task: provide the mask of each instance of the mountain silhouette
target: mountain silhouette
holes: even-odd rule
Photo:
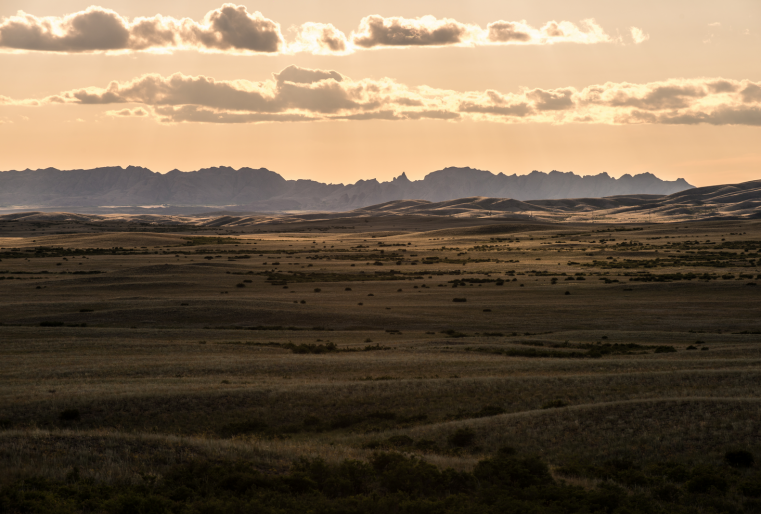
[[[353,184],[327,184],[311,180],[288,180],[268,169],[216,167],[187,172],[176,170],[163,174],[140,167],[105,167],[86,170],[59,170],[54,168],[0,172],[0,207],[25,206],[60,207],[137,206],[163,205],[184,206],[220,206],[269,211],[300,210],[345,211],[397,200],[413,199],[438,202],[467,197],[485,197],[508,198],[520,201],[571,198],[591,198],[639,194],[666,195],[694,188],[683,179],[664,181],[652,174],[624,175],[617,179],[603,173],[592,176],[581,176],[571,172],[553,171],[549,173],[534,171],[527,175],[494,174],[484,170],[450,167],[430,173],[421,180],[411,181],[404,173],[390,181],[360,180]]]

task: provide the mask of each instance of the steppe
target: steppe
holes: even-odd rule
[[[250,226],[191,222],[171,224],[50,217],[0,220],[0,483],[9,486],[28,476],[64,482],[81,477],[101,484],[151,484],[174,466],[191,461],[252,462],[265,474],[285,474],[295,459],[319,457],[332,466],[349,459],[366,461],[381,452],[396,452],[464,473],[505,447],[545,461],[555,480],[589,491],[615,487],[626,495],[640,495],[669,512],[735,512],[760,508],[749,483],[761,483],[757,472],[725,463],[726,452],[749,452],[761,458],[761,225],[761,220],[726,220],[653,223],[556,223],[528,218],[474,218],[386,215],[348,219],[260,223]],[[726,480],[716,485],[694,486],[704,476]],[[684,498],[718,490],[696,504]],[[683,469],[683,480],[668,474]]]

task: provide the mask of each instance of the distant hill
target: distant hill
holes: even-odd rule
[[[21,206],[55,207],[144,206],[156,205],[237,207],[248,210],[269,211],[300,210],[344,211],[397,200],[413,199],[439,202],[468,197],[486,197],[507,198],[519,201],[573,198],[592,198],[640,194],[667,195],[694,188],[683,179],[664,181],[649,173],[632,176],[628,174],[616,179],[604,173],[593,176],[580,176],[571,172],[553,171],[549,173],[534,171],[527,175],[505,175],[477,169],[451,167],[429,173],[422,180],[410,181],[404,173],[391,181],[361,180],[353,184],[327,184],[309,180],[287,180],[275,172],[265,169],[218,167],[189,172],[172,171],[163,175],[138,166],[97,168],[88,170],[59,170],[54,168],[0,172],[0,207]]]
[[[290,224],[292,228],[304,223],[337,223],[341,226],[372,220],[387,220],[388,227],[401,227],[406,219],[415,226],[435,223],[437,219],[447,218],[450,225],[456,220],[461,226],[509,222],[532,223],[583,222],[639,223],[656,222],[680,222],[706,220],[761,219],[761,180],[741,183],[694,188],[665,196],[648,194],[622,195],[604,197],[522,200],[476,196],[434,202],[427,200],[412,199],[396,200],[345,211],[320,211],[268,213],[233,210],[200,211],[179,213],[176,208],[136,208],[94,209],[87,213],[29,211],[0,214],[0,221],[59,222],[67,221],[116,223],[121,222],[163,225],[193,225],[230,228]]]

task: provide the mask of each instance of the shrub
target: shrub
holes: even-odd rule
[[[400,447],[410,446],[413,445],[414,441],[411,437],[404,435],[399,435],[397,436],[393,436],[387,439],[388,443],[393,446]]]
[[[59,321],[42,321],[44,322],[40,322],[39,326],[44,327],[59,327],[64,326],[64,323]]]
[[[748,468],[754,466],[754,457],[752,453],[744,450],[727,451],[723,460],[730,466],[736,468]]]
[[[465,298],[455,298],[454,297],[453,302],[458,303],[466,302],[468,300]]]
[[[240,288],[244,288],[247,286],[243,283],[239,283],[235,285],[237,286],[235,287]]]
[[[225,437],[229,437],[253,433],[257,433],[265,431],[268,427],[266,423],[260,420],[253,419],[244,421],[231,423],[222,427],[220,431],[221,435]]]
[[[654,351],[654,353],[673,353],[677,351],[673,346],[657,346]]]
[[[393,420],[397,417],[395,413],[393,412],[375,412],[368,414],[369,419],[370,418],[382,420]]]
[[[81,417],[79,410],[75,409],[66,409],[59,414],[59,419],[62,421],[80,421]]]
[[[728,482],[723,477],[705,473],[696,476],[687,483],[687,488],[689,492],[695,494],[695,493],[716,494],[722,495],[726,493],[728,489]]]
[[[747,497],[756,498],[761,497],[761,483],[757,481],[749,481],[741,484],[740,486],[740,490],[743,495]]]
[[[547,402],[542,405],[542,409],[546,409],[557,408],[565,407],[567,405],[563,400],[557,399],[558,400],[554,400]]]
[[[435,451],[439,448],[434,440],[423,439],[416,442],[414,446],[417,450],[424,451]]]
[[[497,406],[488,405],[490,406],[485,406],[473,416],[478,418],[482,417],[488,417],[503,414],[506,412],[504,408]]]
[[[458,447],[465,447],[469,446],[474,442],[476,434],[471,429],[467,428],[462,428],[457,430],[448,437],[448,442],[451,446]]]

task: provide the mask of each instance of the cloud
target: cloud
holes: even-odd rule
[[[296,40],[288,45],[289,52],[293,53],[304,52],[316,55],[339,55],[351,53],[350,43],[346,35],[331,24],[309,22],[302,25],[298,28]]]
[[[66,91],[43,99],[2,100],[5,104],[43,107],[52,105],[115,106],[107,115],[115,117],[149,117],[164,123],[260,123],[343,120],[385,120],[390,121],[432,119],[455,121],[463,119],[504,123],[522,123],[671,124],[759,125],[761,106],[761,82],[720,78],[675,79],[645,83],[608,82],[579,89],[573,87],[522,89],[514,92],[484,91],[455,91],[423,86],[408,86],[389,78],[375,79],[353,79],[335,71],[288,66],[267,80],[256,82],[245,80],[225,81],[203,76],[147,74],[125,82],[112,82],[105,87],[91,87]]]
[[[539,28],[532,27],[524,21],[498,21],[488,24],[486,28],[447,18],[440,19],[429,15],[418,18],[388,17],[373,15],[362,18],[357,29],[348,36],[330,23],[308,22],[294,28],[295,39],[286,43],[279,24],[257,12],[249,12],[245,6],[228,3],[208,12],[201,21],[159,15],[129,19],[110,9],[95,6],[61,17],[39,17],[20,11],[14,16],[0,18],[0,51],[9,52],[108,53],[152,52],[169,53],[180,50],[240,54],[283,54],[306,53],[317,55],[345,55],[368,49],[396,47],[423,47],[505,45],[540,45],[562,43],[610,43],[615,41],[592,19],[582,21],[578,25],[568,21],[551,21]],[[632,28],[633,37],[647,37],[641,30]]]
[[[131,109],[112,110],[106,112],[107,115],[115,117],[145,117],[149,115],[148,111],[147,111],[141,107],[137,107],[139,108]]]
[[[386,18],[376,15],[364,17],[360,23],[358,31],[352,35],[352,43],[358,47],[367,48],[382,46],[440,46],[458,44],[471,41],[481,30],[479,26],[463,24],[451,19],[438,19],[432,16],[425,16],[415,19],[396,17]]]
[[[568,21],[550,21],[538,30],[528,25],[525,20],[517,22],[505,21],[499,21],[488,24],[484,39],[484,44],[517,44],[544,45],[560,43],[575,43],[584,44],[609,43],[615,41],[592,19],[584,20],[578,25]]]
[[[640,44],[646,41],[651,37],[647,34],[641,29],[636,27],[631,27],[630,30],[632,38],[635,44]]]
[[[152,50],[165,51],[188,49],[207,51],[276,53],[282,49],[284,41],[278,24],[266,18],[258,12],[249,13],[245,7],[232,4],[225,4],[220,8],[209,12],[200,23],[187,18],[179,19],[158,15],[151,18],[136,18],[130,21],[112,10],[93,5],[85,10],[62,17],[37,17],[20,11],[17,15],[0,20],[0,48],[13,51],[38,51],[76,53],[99,52],[122,52]]]
[[[588,44],[614,41],[593,19],[583,20],[580,25],[565,21],[550,21],[539,29],[531,27],[524,21],[497,21],[488,24],[485,30],[477,25],[460,23],[452,19],[438,19],[432,16],[410,19],[397,17],[387,18],[376,15],[363,18],[357,31],[353,33],[351,40],[354,45],[361,48],[427,46],[472,46],[517,44],[530,45],[541,45],[567,42]]]

